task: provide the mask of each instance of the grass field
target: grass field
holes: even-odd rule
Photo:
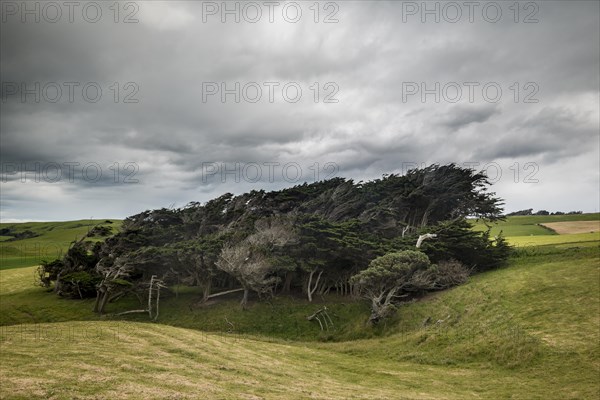
[[[594,213],[592,214],[558,215],[538,216],[517,216],[507,217],[505,221],[501,221],[492,225],[491,235],[495,236],[502,232],[509,242],[517,247],[530,246],[557,245],[581,242],[582,243],[593,243],[600,239],[599,232],[590,233],[590,229],[579,232],[573,229],[564,231],[560,236],[556,231],[545,226],[546,225],[552,226],[557,223],[568,225],[563,225],[571,228],[584,226],[593,227],[600,223],[600,213]],[[486,225],[481,222],[474,223],[474,229],[482,231],[487,229]]]
[[[511,267],[475,276],[468,284],[401,307],[397,315],[384,330],[368,339],[330,343],[277,339],[235,332],[217,334],[159,324],[111,320],[9,325],[0,329],[2,398],[224,398],[282,398],[505,399],[597,399],[599,387],[599,281],[598,248],[580,249],[516,259]],[[47,303],[48,313],[64,313],[54,308],[62,301],[49,296]],[[13,278],[21,269],[2,271],[4,282]],[[75,313],[71,317],[76,320],[84,315]]]
[[[148,323],[146,315],[96,317],[91,311],[91,301],[62,300],[33,284],[34,267],[0,270],[0,399],[107,399],[118,398],[310,399],[594,399],[600,396],[600,250],[598,236],[554,235],[526,236],[540,241],[563,237],[559,245],[543,242],[537,251],[516,253],[509,267],[473,276],[467,284],[401,305],[396,315],[382,327],[367,328],[368,303],[334,296],[327,299],[336,328],[322,334],[316,324],[306,321],[305,316],[323,305],[318,298],[315,304],[291,297],[260,303],[253,302],[248,312],[239,310],[237,295],[210,306],[190,310],[188,306],[197,294],[192,290],[180,290],[178,297],[165,298],[158,323]],[[131,308],[136,303],[126,301],[110,305],[109,313]],[[235,325],[225,324],[225,317]]]
[[[62,335],[66,340],[44,341],[25,338],[3,342],[3,390],[11,393],[11,398],[32,399],[102,398],[109,399],[179,399],[183,398],[234,399],[288,398],[293,399],[423,399],[513,398],[533,399],[555,394],[540,376],[525,376],[519,371],[496,371],[481,365],[451,366],[399,361],[379,356],[363,357],[321,347],[315,348],[300,344],[275,343],[263,340],[231,338],[168,326],[141,324],[119,326],[105,322],[87,323],[43,324],[37,328],[46,335]],[[571,399],[592,394],[584,385],[583,390],[572,386]],[[523,396],[514,396],[514,392],[522,392]]]
[[[540,225],[541,224],[563,222],[590,221],[600,221],[600,213],[591,213],[589,214],[557,215],[539,216],[515,216],[507,217],[506,220],[493,224],[491,232],[492,235],[497,235],[502,231],[504,236],[508,237],[521,236],[525,236],[556,235],[557,233]],[[481,222],[477,222],[474,228],[478,230],[485,230],[486,226]]]
[[[15,232],[31,231],[41,235],[33,238],[12,241],[8,241],[13,236],[0,236],[0,269],[20,268],[38,264],[43,260],[52,260],[63,254],[71,242],[80,238],[96,225],[108,225],[115,234],[123,221],[111,219],[109,224],[104,220],[77,220],[79,221],[57,222],[2,223],[0,223],[0,229],[10,229]],[[101,240],[101,238],[90,238],[90,240]]]

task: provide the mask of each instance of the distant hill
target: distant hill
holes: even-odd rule
[[[16,268],[37,265],[43,260],[52,260],[65,253],[71,242],[80,239],[96,226],[105,227],[109,230],[98,236],[91,237],[90,240],[102,240],[118,231],[122,224],[122,220],[95,219],[97,220],[82,220],[59,222],[0,223],[0,268],[5,269]],[[32,233],[23,237],[24,232]]]

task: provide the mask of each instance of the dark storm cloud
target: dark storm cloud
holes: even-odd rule
[[[597,197],[588,182],[598,174],[569,176],[567,165],[584,163],[593,171],[598,159],[599,13],[597,2],[539,2],[538,23],[515,23],[506,4],[501,3],[505,15],[496,23],[487,22],[477,13],[474,22],[420,22],[420,15],[411,16],[403,23],[405,2],[339,2],[338,24],[314,24],[307,2],[300,23],[268,22],[265,14],[259,23],[220,23],[218,16],[202,21],[202,2],[138,2],[138,24],[114,23],[108,8],[100,22],[92,24],[78,18],[72,23],[23,22],[10,16],[1,25],[2,118],[0,122],[2,166],[26,163],[96,163],[103,169],[103,177],[93,182],[78,173],[73,181],[22,183],[17,174],[6,177],[2,190],[2,219],[64,219],[86,217],[92,207],[99,214],[120,217],[148,208],[208,199],[227,191],[237,193],[256,188],[274,189],[328,176],[324,164],[336,164],[336,174],[361,180],[403,170],[406,163],[453,162],[497,162],[507,169],[514,162],[538,162],[541,174],[559,163],[563,172],[536,187],[539,199],[567,182],[582,181],[573,192],[577,199],[563,208],[593,208]],[[255,81],[263,90],[260,102],[234,101],[230,94],[222,104],[220,93],[203,100],[203,82],[227,83],[229,89]],[[26,84],[28,89],[53,83],[65,89],[59,102],[35,101],[30,93],[24,101],[7,83]],[[281,88],[291,81],[302,88],[302,97],[294,104],[283,100]],[[81,88],[90,83],[100,87],[103,95],[97,103],[85,100]],[[494,102],[483,99],[482,89],[487,83],[502,88],[501,98]],[[509,205],[522,202],[519,190],[500,182]],[[243,167],[251,163],[262,166],[260,181],[245,179]],[[138,183],[123,184],[124,164],[133,162]],[[456,104],[447,100],[447,84],[462,87],[462,98]],[[426,90],[440,87],[436,94],[405,96],[406,84]],[[298,180],[285,176],[284,167],[294,162],[303,170]],[[269,103],[266,82],[278,82],[273,103]],[[69,101],[65,83],[76,82],[73,101]],[[472,102],[465,82],[477,82]],[[116,162],[121,168],[117,181],[110,167]],[[319,88],[319,102],[313,101],[315,81]],[[328,93],[337,103],[322,102]],[[338,89],[323,87],[331,81]],[[266,163],[274,168],[272,180]],[[538,102],[523,102],[528,95]],[[137,103],[124,102],[127,95]]]
[[[446,113],[438,118],[439,124],[453,131],[461,129],[463,127],[473,123],[482,123],[488,120],[495,114],[499,113],[499,109],[491,105],[484,107],[453,107]]]

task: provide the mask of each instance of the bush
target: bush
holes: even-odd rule
[[[388,254],[378,257],[371,262],[368,268],[353,276],[350,281],[355,284],[360,294],[371,301],[371,315],[368,322],[375,324],[381,320],[390,316],[396,309],[395,305],[400,298],[405,297],[410,293],[419,292],[433,288],[433,279],[435,274],[430,273],[431,263],[427,256],[422,252],[410,250]]]
[[[64,263],[60,259],[56,259],[56,260],[49,262],[45,260],[41,261],[41,265],[37,268],[37,283],[41,286],[48,288],[57,280],[58,275],[64,267]]]
[[[470,275],[470,270],[463,264],[455,260],[448,260],[440,262],[431,269],[435,272],[433,278],[435,289],[442,290],[465,283]]]
[[[96,295],[96,285],[100,282],[100,278],[91,274],[86,271],[78,271],[76,272],[72,272],[60,277],[56,282],[57,292],[61,297],[79,298],[81,299],[95,297]]]
[[[91,229],[87,235],[89,237],[100,237],[109,236],[113,233],[112,232],[111,228],[107,226],[95,226],[95,227]]]

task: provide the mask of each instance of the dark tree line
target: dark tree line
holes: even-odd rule
[[[271,192],[253,191],[237,196],[225,194],[204,204],[192,203],[180,209],[162,209],[145,211],[127,218],[120,232],[101,243],[93,245],[83,239],[73,244],[63,259],[45,263],[39,275],[46,286],[54,284],[60,294],[70,297],[96,296],[95,312],[104,313],[107,304],[131,292],[142,300],[154,275],[167,285],[189,285],[201,287],[203,295],[200,301],[237,290],[242,292],[242,306],[246,304],[251,293],[263,298],[290,291],[302,291],[311,301],[314,295],[335,292],[343,295],[358,294],[360,278],[351,278],[367,269],[373,260],[388,253],[415,249],[416,238],[423,233],[435,233],[437,239],[425,241],[420,249],[435,266],[453,260],[471,270],[480,271],[498,267],[507,259],[509,249],[501,236],[493,239],[486,233],[472,231],[465,217],[476,217],[491,221],[501,218],[501,200],[488,190],[489,184],[485,174],[451,164],[412,170],[405,175],[387,175],[374,181],[360,182],[338,178]],[[438,276],[431,285],[421,290],[436,290],[447,286],[439,283],[452,281]]]
[[[538,210],[538,211],[534,213],[532,208],[529,209],[521,210],[513,212],[506,214],[506,216],[527,216],[538,215],[536,216],[543,215],[579,215],[583,213],[582,211],[577,211],[561,212],[563,211],[550,212],[546,210]]]

